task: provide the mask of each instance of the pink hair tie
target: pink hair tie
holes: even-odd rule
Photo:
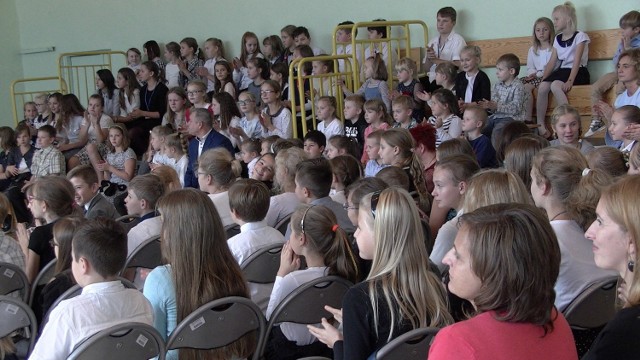
[[[339,226],[338,224],[334,224],[332,227],[332,231],[335,233],[339,227]]]

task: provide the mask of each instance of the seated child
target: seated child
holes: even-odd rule
[[[417,120],[412,116],[414,112],[413,106],[414,102],[411,97],[405,95],[401,95],[393,99],[392,104],[392,115],[395,121],[392,127],[395,128],[399,128],[410,129],[418,125]]]
[[[317,130],[323,133],[327,139],[335,135],[343,135],[344,131],[343,124],[337,117],[336,111],[337,107],[337,102],[335,96],[321,96],[317,103],[317,111],[316,115],[318,120],[322,120],[317,125]]]
[[[628,153],[636,146],[636,140],[633,139],[626,134],[626,129],[633,124],[640,124],[640,108],[633,105],[624,105],[615,110],[611,118],[611,124],[608,129],[612,139],[615,141],[622,141],[622,142],[618,149],[624,153]]]
[[[382,130],[377,130],[368,135],[365,141],[365,152],[369,160],[367,161],[364,172],[364,177],[375,177],[377,173],[389,165],[382,164],[380,160],[379,152],[380,148],[380,142],[382,134]]]
[[[456,77],[454,92],[458,99],[460,110],[464,110],[465,104],[476,103],[479,101],[491,98],[491,85],[490,80],[486,73],[482,71],[479,67],[481,63],[481,49],[477,46],[465,46],[461,51],[461,71]]]
[[[354,232],[355,228],[348,218],[347,211],[343,208],[343,204],[340,204],[332,200],[329,196],[333,179],[331,166],[328,160],[321,158],[311,159],[300,162],[296,170],[295,182],[296,186],[295,192],[301,202],[305,204],[326,206],[334,213],[338,221],[339,227],[350,233]]]
[[[164,154],[167,158],[168,166],[174,169],[180,181],[181,187],[184,187],[184,178],[188,164],[188,144],[183,134],[179,133],[174,133],[167,136],[164,147]],[[159,167],[159,166],[154,169],[154,171]]]
[[[329,160],[332,169],[333,177],[333,181],[331,187],[330,196],[332,200],[340,204],[345,204],[347,200],[344,190],[354,182],[363,177],[362,165],[356,157],[349,155],[339,155]]]
[[[84,211],[84,217],[88,219],[93,219],[99,217],[103,217],[112,219],[116,219],[120,216],[113,205],[99,192],[100,185],[95,170],[89,165],[82,165],[75,168],[68,173],[67,177],[73,186],[75,193],[75,202]]]
[[[78,228],[72,239],[72,268],[75,280],[83,289],[81,294],[62,302],[51,311],[48,321],[29,359],[66,359],[74,348],[84,340],[99,331],[125,322],[136,322],[153,325],[153,312],[150,304],[138,290],[126,289],[116,277],[125,264],[127,253],[126,234],[120,225],[112,219],[90,219]]]
[[[325,150],[326,144],[326,136],[321,132],[317,130],[310,130],[304,137],[304,150],[308,157],[310,159],[322,157]]]
[[[362,152],[364,144],[364,131],[368,125],[364,117],[364,108],[363,108],[365,101],[364,97],[360,95],[352,95],[346,97],[344,101],[344,110],[343,110],[345,122],[344,123],[344,135],[354,139],[358,145],[360,152]]]
[[[125,200],[128,215],[140,216],[140,222],[130,230],[127,235],[128,239],[128,250],[127,255],[129,255],[144,241],[154,236],[160,235],[162,224],[162,219],[156,212],[156,203],[160,197],[164,194],[164,186],[159,177],[154,174],[147,174],[137,176],[130,182],[127,190],[128,194]]]
[[[240,153],[241,159],[247,166],[247,176],[242,177],[246,178],[250,177],[257,162],[260,156],[260,151],[261,143],[259,139],[248,139],[243,141],[240,145]]]
[[[440,88],[443,88],[452,91],[452,93],[456,94],[455,84],[456,78],[458,74],[458,67],[454,63],[450,62],[442,62],[435,67],[435,84],[433,87],[434,91]],[[426,91],[417,92],[416,96],[423,101],[428,102],[431,98],[431,93]]]
[[[50,125],[44,125],[38,129],[37,142],[39,150],[34,153],[31,168],[31,173],[33,177],[38,177],[50,175],[64,175],[66,172],[66,162],[64,156],[53,144],[56,138],[56,131],[54,127]]]
[[[344,155],[351,155],[359,159],[361,155],[358,149],[357,145],[353,139],[342,135],[335,135],[328,139],[325,154],[325,158],[331,159],[337,156]]]
[[[520,62],[517,56],[513,54],[506,54],[499,57],[496,64],[496,74],[499,82],[495,84],[492,94],[491,101],[483,99],[477,103],[490,113],[489,119],[483,131],[484,134],[492,139],[492,143],[495,144],[495,138],[500,136],[502,129],[507,122],[516,121],[526,121],[526,108],[525,110],[526,96],[524,86],[521,81],[517,76],[520,70]]]
[[[327,53],[322,49],[311,45],[311,38],[309,32],[307,28],[302,26],[298,26],[293,32],[293,36],[296,47],[297,46],[305,45],[311,47],[314,56],[318,56],[321,54]]]
[[[452,62],[458,67],[461,62],[461,53],[466,44],[465,40],[458,34],[454,30],[457,19],[457,13],[455,9],[451,7],[443,7],[437,11],[437,29],[439,36],[430,40],[427,48],[423,63],[428,72],[430,87],[426,90],[430,92],[435,90],[434,81],[437,85],[437,66],[444,63]]]
[[[398,80],[397,89],[391,93],[392,100],[394,100],[401,95],[405,95],[412,99],[412,112],[411,116],[415,119],[421,119],[425,116],[424,109],[424,102],[420,99],[419,94],[423,92],[423,86],[417,79],[417,65],[411,58],[403,58],[398,61],[395,68],[397,72]]]
[[[240,265],[249,257],[262,248],[277,244],[284,244],[285,240],[283,235],[277,230],[267,225],[265,219],[270,203],[270,191],[264,183],[253,179],[243,179],[235,182],[229,189],[229,204],[231,211],[231,216],[235,223],[240,226],[240,233],[228,239],[227,243],[234,257]],[[266,312],[273,284],[250,284],[251,298],[260,308],[264,312]]]
[[[260,156],[270,153],[272,153],[272,146],[277,140],[281,139],[281,137],[277,135],[271,135],[262,139],[261,144],[261,149]]]
[[[490,139],[481,132],[487,120],[487,114],[485,110],[478,106],[474,105],[466,106],[463,116],[462,123],[462,129],[465,135],[472,147],[476,158],[481,168],[493,168],[497,167],[496,155]]]
[[[352,25],[354,25],[354,21],[345,21],[338,24],[340,27],[336,32],[335,36],[337,45],[336,48],[336,55],[352,55],[354,51],[352,44]],[[339,58],[338,62],[338,66],[339,72],[344,72],[355,67],[353,64],[347,69],[345,65],[345,60]],[[360,44],[356,44],[355,52],[358,64],[362,63],[362,53]],[[357,30],[356,28],[355,36],[357,36]]]
[[[385,41],[371,42],[369,46],[365,49],[364,58],[367,59],[377,54],[379,54],[384,63],[386,68],[390,60],[391,64],[391,68],[393,69],[397,60],[397,53],[391,47],[391,43],[390,39]],[[385,24],[380,26],[368,26],[367,29],[368,34],[367,35],[369,40],[375,40],[388,39],[387,27]],[[384,19],[376,19],[371,22],[382,22],[387,21]]]

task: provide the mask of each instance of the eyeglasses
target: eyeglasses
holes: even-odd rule
[[[358,207],[356,206],[349,206],[349,204],[348,203],[344,203],[342,206],[344,210],[358,210]]]
[[[188,96],[189,95],[193,95],[204,92],[203,90],[197,90],[195,91],[187,91]]]
[[[248,104],[254,102],[251,100],[246,100],[242,101],[243,100],[237,102],[238,107],[239,106],[243,106],[248,105]]]
[[[262,94],[266,94],[275,93],[275,91],[273,90],[261,90],[260,93]]]
[[[304,212],[300,222],[300,226],[302,234],[305,234],[304,227],[304,222],[307,214],[310,209],[316,205],[310,205]]]
[[[382,191],[377,191],[372,194],[370,205],[371,205],[371,212],[374,219],[375,219],[376,215],[376,211],[380,196],[381,192]]]

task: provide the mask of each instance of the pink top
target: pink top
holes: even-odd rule
[[[545,335],[542,327],[527,323],[512,323],[495,320],[493,311],[483,313],[468,320],[457,323],[442,329],[437,335],[429,351],[429,360],[450,359],[462,360],[467,359],[481,360],[486,359],[496,360],[529,359],[539,359],[552,358],[556,360],[574,360],[578,359],[573,337],[571,330],[565,318],[554,309],[554,314],[558,314],[553,323],[554,329]]]
[[[371,124],[366,127],[364,131],[364,136],[365,142],[368,135],[377,130],[385,130],[391,127],[390,126],[387,122],[383,122],[379,127],[375,128],[374,129],[372,125]],[[367,163],[369,159],[367,153],[363,150],[361,161],[364,165],[365,164]]]

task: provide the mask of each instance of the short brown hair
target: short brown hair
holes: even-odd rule
[[[620,28],[624,29],[629,27],[634,28],[640,27],[640,12],[636,11],[637,10],[633,10],[625,14],[620,18],[619,23]]]
[[[258,222],[263,220],[266,216],[269,209],[270,201],[270,192],[266,185],[260,181],[252,179],[242,179],[237,181],[230,187],[228,192],[230,209],[236,213],[236,216],[245,222]]]
[[[152,209],[155,208],[157,200],[164,194],[164,185],[159,176],[151,173],[137,176],[132,179],[129,183],[128,190],[133,192],[140,200],[144,200],[149,204],[148,208]]]
[[[468,231],[471,268],[473,272],[482,282],[481,290],[473,300],[478,312],[496,311],[495,318],[500,321],[519,323],[530,323],[544,327],[545,333],[553,330],[555,292],[554,287],[559,273],[560,261],[560,251],[556,235],[544,213],[534,206],[526,204],[497,204],[481,208],[470,213],[463,214],[459,220],[459,227],[474,230]]]
[[[402,168],[395,166],[388,166],[378,171],[375,177],[385,182],[389,186],[396,186],[405,190],[410,190],[410,179],[408,174]]]
[[[86,220],[86,221],[77,228],[72,240],[73,252],[76,262],[81,257],[85,257],[97,273],[103,277],[111,277],[116,275],[123,269],[127,255],[127,233],[120,224],[114,220],[105,218]]]
[[[76,167],[70,171],[69,171],[67,175],[67,179],[71,180],[73,178],[78,178],[80,179],[89,185],[98,184],[98,179],[95,169],[90,165],[82,165]]]
[[[452,7],[447,6],[449,7],[444,7],[438,10],[437,14],[441,17],[446,17],[450,18],[453,22],[456,22],[457,18],[457,14],[456,10]]]
[[[394,98],[392,102],[392,106],[400,106],[404,108],[405,109],[413,109],[414,105],[413,99],[410,97],[406,95],[401,95],[395,98]]]
[[[481,121],[482,125],[482,128],[484,128],[486,124],[488,116],[486,110],[481,107],[477,105],[471,104],[473,105],[469,105],[465,106],[465,108],[464,112],[469,112],[473,114],[475,120],[477,121]]]

